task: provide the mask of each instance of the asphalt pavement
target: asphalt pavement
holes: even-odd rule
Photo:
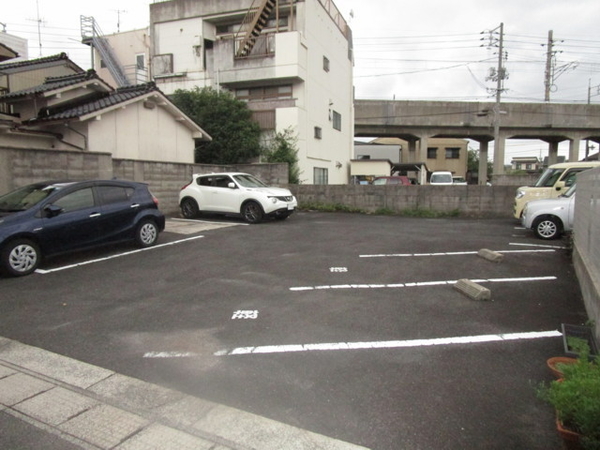
[[[145,450],[153,449],[194,450],[306,449],[357,450],[364,448],[320,435],[239,410],[187,395],[60,355],[0,337],[0,443],[3,449],[32,449],[65,450],[81,448],[86,449],[112,449]]]
[[[53,258],[28,277],[0,280],[0,447],[9,449],[130,448],[350,449],[397,450],[461,450],[465,448],[541,450],[560,449],[551,408],[535,397],[535,384],[552,379],[544,360],[562,354],[560,323],[585,323],[586,315],[569,254],[568,239],[543,243],[512,220],[428,219],[336,213],[301,212],[288,219],[249,226],[234,218],[205,217],[197,221],[170,220],[156,247],[141,251],[127,245]],[[463,277],[492,290],[490,300],[477,301],[452,288]],[[502,261],[491,261],[478,256],[482,248],[502,254]]]

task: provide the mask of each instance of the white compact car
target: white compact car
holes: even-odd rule
[[[196,218],[201,212],[240,215],[249,223],[258,223],[266,216],[274,217],[275,219],[284,220],[292,214],[297,206],[297,200],[288,189],[273,187],[268,186],[252,175],[245,173],[212,173],[210,174],[194,174],[191,182],[184,186],[179,193],[179,203],[182,214],[185,218]]]
[[[431,185],[453,185],[453,180],[452,173],[448,171],[434,171],[431,175],[429,183]]]
[[[555,239],[561,236],[563,232],[572,231],[574,220],[575,196],[576,184],[573,184],[564,194],[557,198],[530,201],[525,205],[521,219],[522,225],[528,229],[532,229],[537,237],[543,239]]]

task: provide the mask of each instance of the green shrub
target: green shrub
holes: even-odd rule
[[[595,450],[600,450],[600,365],[597,357],[593,359],[589,359],[589,349],[586,343],[581,349],[578,360],[573,364],[563,365],[564,378],[550,383],[550,385],[542,384],[538,389],[538,395],[553,406],[556,410],[559,418],[566,428],[576,431],[582,435],[581,443],[584,449]]]

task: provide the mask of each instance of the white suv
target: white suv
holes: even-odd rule
[[[575,196],[576,184],[573,184],[564,194],[557,198],[528,201],[523,210],[521,221],[523,226],[528,229],[532,229],[538,238],[547,240],[559,238],[563,232],[572,231],[574,220]]]
[[[191,182],[184,186],[179,193],[179,203],[183,217],[192,219],[198,216],[200,212],[205,212],[241,215],[248,223],[258,223],[267,215],[283,221],[292,214],[297,206],[297,200],[288,189],[267,186],[253,175],[235,172],[229,173],[194,174]]]

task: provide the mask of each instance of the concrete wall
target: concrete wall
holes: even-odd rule
[[[589,319],[596,324],[595,328],[596,340],[600,343],[600,219],[600,168],[584,171],[577,176],[576,211],[576,220],[574,226],[574,244],[573,259],[576,272],[580,285]]]
[[[300,203],[317,203],[331,205],[343,205],[371,212],[384,208],[398,212],[408,209],[421,209],[449,213],[457,210],[464,216],[483,218],[503,217],[507,218],[512,217],[512,213],[515,190],[514,186],[480,186],[476,185],[460,186],[422,186],[326,185],[290,185],[289,187],[296,196]]]
[[[225,171],[237,171],[251,173],[269,184],[281,186],[288,184],[288,173],[287,164],[263,164],[228,166],[175,163],[118,159],[113,159],[109,153],[93,153],[47,150],[32,150],[0,148],[0,195],[19,187],[42,180],[72,180],[117,178],[148,183],[154,195],[158,198],[161,210],[167,215],[176,217],[179,213],[178,202],[178,194],[181,187],[190,181],[193,173],[205,173]]]
[[[492,176],[492,185],[512,186],[516,187],[527,186],[533,186],[540,176],[540,173],[536,173],[534,174],[512,175],[504,175],[506,174]]]

